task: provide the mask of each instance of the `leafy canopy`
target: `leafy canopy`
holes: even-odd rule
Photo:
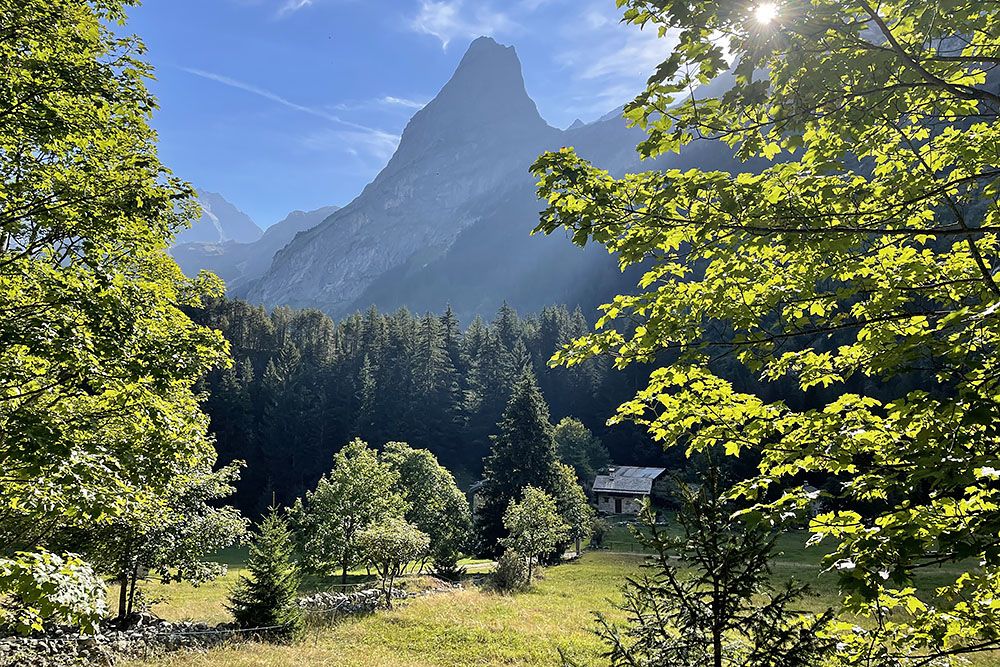
[[[520,500],[511,503],[503,515],[503,522],[509,536],[502,541],[508,549],[526,558],[528,563],[527,576],[527,584],[531,582],[534,561],[541,556],[552,552],[561,541],[565,540],[569,533],[569,527],[559,514],[555,499],[544,491],[532,486],[524,488],[523,496]]]
[[[470,507],[465,495],[458,487],[451,473],[438,463],[437,459],[430,451],[414,449],[405,443],[390,442],[385,447],[382,457],[400,476],[395,489],[408,505],[405,519],[429,537],[430,545],[426,555],[433,557],[435,567],[451,570],[455,569],[461,553],[468,545],[471,528]]]
[[[121,36],[109,25],[123,22],[126,1],[2,0],[0,4],[0,342],[0,496],[3,506],[0,535],[9,547],[34,548],[56,515],[80,523],[128,512],[168,483],[179,466],[192,465],[213,456],[206,421],[191,390],[195,381],[225,358],[226,344],[220,333],[195,325],[181,310],[219,287],[209,279],[187,280],[165,250],[173,232],[193,218],[190,187],[173,178],[156,157],[155,134],[147,123],[156,104],[144,86],[151,69],[141,58],[144,46],[135,37]]]
[[[380,460],[376,451],[357,438],[334,455],[333,469],[318,482],[316,489],[307,493],[303,501],[297,503],[294,509],[304,563],[313,570],[325,571],[339,566],[345,583],[348,569],[360,561],[362,555],[359,551],[357,540],[361,531],[378,521],[393,517],[402,518],[407,510],[407,502],[395,491],[400,476],[389,464]]]
[[[626,22],[659,33],[669,54],[625,114],[648,133],[639,150],[647,158],[696,149],[699,141],[725,141],[738,157],[764,165],[757,173],[661,170],[613,178],[566,149],[540,157],[534,168],[546,206],[538,230],[569,229],[577,243],[598,242],[616,254],[623,267],[641,264],[646,271],[637,294],[618,297],[605,308],[596,333],[578,340],[554,358],[567,366],[607,352],[621,368],[670,354],[678,361],[653,373],[648,387],[620,408],[614,421],[635,420],[659,440],[701,450],[718,445],[734,455],[749,447],[762,456],[758,476],[739,490],[774,507],[807,505],[810,498],[797,484],[810,475],[829,480],[836,507],[868,509],[825,513],[812,522],[815,535],[836,544],[828,563],[839,574],[847,608],[874,616],[873,629],[851,633],[843,653],[862,660],[993,647],[1000,623],[992,604],[1000,586],[1000,513],[997,509],[999,287],[996,280],[1000,149],[999,122],[1000,4],[993,0],[881,0],[819,0],[777,3],[774,18],[764,23],[743,0],[618,0]],[[933,608],[917,598],[912,579],[921,568],[947,561],[982,563],[941,588]],[[768,382],[803,391],[805,410],[760,396]],[[720,75],[732,77],[730,90],[711,100],[696,88]],[[732,374],[751,372],[761,380],[751,392],[719,374],[725,360]]]

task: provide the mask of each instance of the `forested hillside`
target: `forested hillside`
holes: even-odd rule
[[[465,487],[478,477],[496,424],[524,367],[533,367],[555,422],[566,416],[576,416],[603,440],[615,462],[664,462],[663,450],[652,445],[646,435],[630,425],[607,429],[605,422],[619,404],[634,394],[649,372],[641,367],[615,372],[606,361],[597,358],[572,369],[549,369],[546,363],[557,348],[592,329],[581,312],[549,306],[539,314],[524,318],[505,305],[488,324],[479,318],[463,329],[453,313],[415,315],[403,309],[388,315],[373,309],[337,322],[317,311],[279,308],[268,314],[264,309],[238,301],[218,300],[194,314],[196,321],[220,329],[231,342],[235,366],[210,373],[202,388],[209,395],[205,404],[222,462],[242,458],[249,464],[238,486],[237,506],[256,515],[272,502],[287,503],[299,496],[329,469],[332,454],[356,436],[376,446],[395,440],[432,451]]]

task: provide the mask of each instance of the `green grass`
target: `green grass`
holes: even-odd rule
[[[163,584],[155,580],[143,582],[139,589],[151,600],[163,600],[151,607],[156,616],[172,621],[201,621],[213,624],[233,621],[225,606],[230,591],[244,570],[244,564],[248,553],[246,548],[232,548],[215,555],[212,560],[226,564],[228,568],[226,575],[210,582],[196,586],[188,583]],[[303,594],[321,591],[343,591],[340,577],[336,575],[304,577],[301,590]],[[467,558],[458,562],[470,574],[477,574],[491,570],[495,563],[490,560]],[[377,580],[363,569],[349,571],[348,587],[355,588],[373,584]],[[112,581],[109,585],[108,600],[112,615],[117,613],[119,586]]]
[[[311,629],[304,641],[290,647],[247,643],[202,654],[176,654],[155,662],[133,663],[132,667],[306,667],[363,665],[367,667],[481,667],[559,665],[561,650],[581,665],[599,665],[600,640],[593,634],[593,613],[598,610],[615,618],[614,600],[618,600],[625,577],[640,572],[643,556],[597,551],[586,553],[580,560],[546,569],[544,577],[530,592],[504,597],[469,585],[466,590],[408,600],[396,609],[361,618],[349,619],[329,627]],[[172,620],[193,619],[217,622],[231,620],[224,606],[228,590],[238,577],[239,567],[233,567],[225,578],[204,586],[150,584],[145,587],[153,594],[169,593],[170,601],[153,608],[158,615]],[[786,535],[778,542],[782,555],[773,562],[774,575],[781,580],[791,577],[810,583],[817,595],[806,604],[817,611],[835,603],[837,596],[835,577],[818,575],[822,549],[805,547],[805,535]],[[924,574],[919,585],[927,591],[957,576],[960,568],[953,566]],[[1000,656],[980,655],[970,662],[978,667],[1000,667]],[[492,565],[487,561],[465,561],[470,570],[482,570]],[[323,588],[324,580],[310,580],[310,589]],[[415,576],[405,583],[416,588],[423,582]],[[352,578],[364,578],[364,571],[353,573]],[[232,563],[239,563],[238,554],[232,554]]]
[[[406,602],[397,609],[339,623],[332,627],[311,631],[304,641],[291,647],[253,644],[217,650],[207,654],[178,654],[148,665],[205,667],[352,666],[380,667],[558,665],[560,649],[583,665],[596,665],[601,643],[591,631],[595,609],[613,613],[611,598],[616,599],[624,575],[638,571],[641,557],[594,552],[576,562],[549,568],[532,591],[515,596],[503,596],[473,588],[453,593],[419,598]],[[183,600],[156,611],[164,616],[171,606],[191,610],[185,595]]]

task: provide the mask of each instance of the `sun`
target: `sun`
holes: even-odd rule
[[[755,7],[754,12],[754,18],[759,24],[766,25],[771,23],[778,17],[779,11],[777,3],[773,2],[762,2]]]

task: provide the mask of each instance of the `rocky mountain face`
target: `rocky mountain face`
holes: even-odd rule
[[[198,191],[198,200],[203,210],[202,217],[190,227],[177,235],[174,244],[201,243],[224,243],[230,241],[244,243],[250,243],[260,238],[264,231],[247,215],[217,193]]]
[[[414,116],[403,133],[399,147],[389,163],[359,197],[317,227],[299,236],[276,256],[270,271],[247,292],[249,300],[270,305],[313,306],[336,315],[350,310],[366,288],[392,270],[409,263],[426,263],[446,252],[462,232],[490,215],[490,205],[502,202],[531,181],[526,168],[537,155],[539,147],[556,144],[559,131],[548,126],[525,91],[518,58],[512,49],[483,37],[473,43],[455,73],[436,98]]]
[[[514,50],[482,37],[473,43],[453,76],[436,98],[411,119],[389,164],[355,200],[308,231],[300,233],[275,255],[271,266],[259,279],[244,282],[234,293],[258,304],[319,308],[336,317],[374,305],[384,310],[404,306],[416,311],[440,311],[449,303],[465,321],[477,314],[491,314],[504,301],[527,313],[556,302],[592,308],[612,295],[635,287],[635,275],[621,275],[613,258],[600,247],[578,248],[561,236],[531,237],[540,209],[529,167],[541,152],[571,145],[593,162],[617,175],[641,168],[635,149],[643,135],[640,130],[627,128],[619,111],[590,124],[578,122],[563,131],[546,124],[525,89],[520,62]],[[726,146],[707,143],[654,165],[737,169]]]
[[[267,228],[260,237],[252,242],[241,243],[237,242],[187,243],[175,245],[170,252],[186,275],[194,276],[201,270],[209,270],[225,280],[231,293],[238,294],[267,271],[275,254],[292,240],[298,233],[313,228],[338,210],[338,206],[328,206],[310,212],[296,211],[290,214],[283,220]]]

